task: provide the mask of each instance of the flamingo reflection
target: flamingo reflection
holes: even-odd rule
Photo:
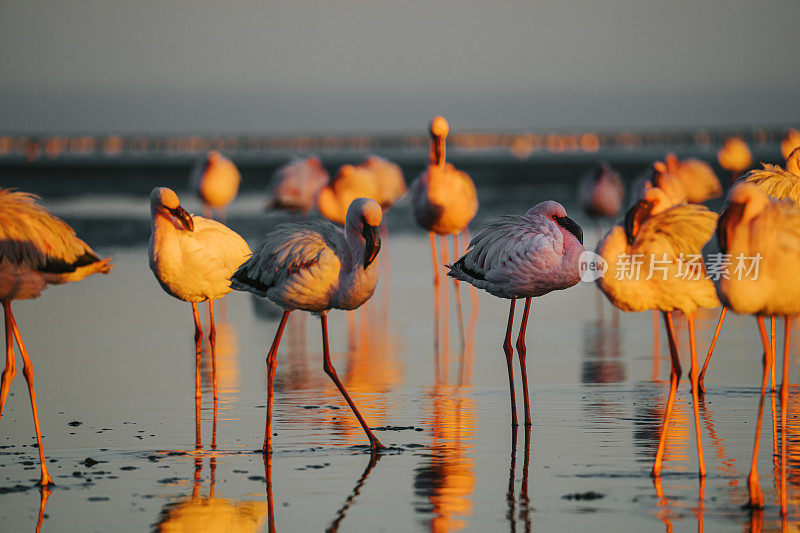
[[[620,383],[625,381],[625,364],[620,358],[622,344],[619,323],[605,324],[601,322],[585,322],[583,332],[583,352],[584,356],[581,375],[581,383]]]
[[[270,475],[267,478],[268,501],[236,501],[215,497],[216,467],[216,457],[210,458],[210,487],[208,496],[200,496],[202,480],[202,457],[197,456],[194,462],[194,471],[193,488],[191,496],[166,505],[162,511],[155,530],[161,533],[206,532],[236,532],[243,533],[260,531],[266,518],[268,519],[270,533],[275,532],[272,506]],[[265,466],[268,472],[270,467]]]
[[[512,431],[512,444],[510,464],[508,489],[506,497],[509,509],[508,508],[507,518],[510,522],[512,532],[516,531],[517,527],[517,517],[522,521],[524,532],[529,533],[532,529],[532,519],[531,521],[532,510],[528,493],[528,479],[530,452],[531,434],[531,426],[525,426],[523,468],[522,466],[523,473],[521,483],[519,501],[515,496],[515,474],[517,439],[518,427],[515,426]],[[519,510],[515,510],[519,502]]]
[[[351,492],[343,504],[336,513],[336,517],[331,524],[326,530],[326,533],[336,533],[345,517],[347,512],[359,495],[369,475],[382,456],[381,455],[371,454],[368,464]]]
[[[467,525],[463,518],[471,514],[473,503],[471,497],[475,484],[474,461],[471,457],[472,441],[476,425],[476,413],[473,400],[455,387],[435,387],[428,395],[431,409],[430,422],[433,429],[430,459],[415,471],[414,489],[417,495],[425,498],[426,502],[418,506],[419,510],[430,515],[429,531],[437,533],[459,530]]]

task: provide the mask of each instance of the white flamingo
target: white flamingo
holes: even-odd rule
[[[6,363],[0,387],[0,417],[16,371],[13,343],[15,337],[23,362],[23,372],[28,386],[41,466],[40,485],[44,487],[54,482],[47,472],[39,421],[33,379],[33,368],[11,308],[11,301],[19,299],[37,298],[47,285],[78,281],[92,274],[99,273],[107,274],[112,266],[109,258],[101,260],[87,244],[77,237],[73,229],[66,223],[35,203],[37,197],[31,194],[0,188],[0,299],[4,308],[6,344]]]
[[[171,296],[191,303],[195,325],[196,363],[195,386],[196,402],[200,397],[200,360],[202,341],[202,330],[197,303],[208,301],[210,328],[209,338],[211,349],[214,399],[218,397],[216,370],[214,307],[213,302],[231,291],[228,279],[238,266],[244,262],[251,253],[247,243],[235,232],[219,222],[202,217],[191,215],[181,206],[178,196],[170,188],[160,187],[152,190],[150,197],[151,213],[151,236],[149,246],[149,264],[159,284]]]
[[[467,174],[458,170],[451,164],[446,162],[446,138],[449,132],[449,126],[444,117],[436,116],[431,120],[430,127],[431,142],[428,168],[416,179],[411,188],[413,213],[417,223],[429,232],[434,278],[434,343],[437,353],[439,340],[439,304],[440,266],[436,253],[436,235],[441,236],[440,249],[442,262],[447,263],[447,250],[446,235],[453,235],[453,258],[461,254],[457,235],[463,231],[469,240],[467,226],[477,213],[478,205],[477,191],[473,182]],[[463,340],[463,320],[460,307],[460,295],[457,281],[454,278],[454,283],[461,339]],[[445,328],[442,335],[443,344],[446,348],[449,342],[447,299],[443,313],[445,320]],[[472,304],[477,306],[477,295],[473,294]],[[439,368],[437,364],[436,370],[438,378]]]
[[[785,170],[778,165],[762,164],[762,169],[754,169],[739,178],[736,183],[748,183],[757,187],[762,193],[771,198],[788,200],[800,208],[800,147],[791,152],[786,160]],[[726,307],[723,307],[723,313],[720,317],[718,325],[707,356],[699,377],[699,384],[701,388],[701,392],[705,392],[704,379],[722,323],[725,317]],[[773,352],[775,351],[776,323],[776,316],[770,316],[771,344]],[[771,372],[771,391],[776,391],[775,361],[773,358]],[[719,252],[712,241],[705,254]]]
[[[765,352],[757,425],[751,466],[748,482],[751,507],[763,507],[763,496],[758,479],[757,462],[761,425],[768,374],[774,358],[774,348],[769,344],[763,317],[785,316],[785,335],[782,393],[782,407],[788,402],[788,378],[789,336],[791,317],[800,313],[800,285],[796,281],[796,274],[800,266],[800,209],[788,201],[769,198],[753,183],[739,183],[730,193],[728,206],[719,218],[717,234],[719,249],[732,257],[759,258],[757,274],[733,275],[715,281],[720,300],[737,313],[755,315]],[[784,412],[782,437],[783,441],[782,462],[785,468],[786,433]],[[782,495],[782,513],[786,513],[786,491]]]
[[[203,202],[203,213],[206,218],[212,218],[212,209],[217,209],[221,220],[225,219],[225,208],[237,196],[241,179],[241,175],[233,162],[217,151],[210,151],[203,160],[199,161],[193,169],[190,178],[190,184],[201,198]]]
[[[712,308],[720,305],[711,280],[706,278],[704,266],[700,260],[702,247],[711,236],[716,225],[717,215],[701,205],[689,204],[674,206],[668,195],[658,188],[652,188],[645,193],[645,197],[631,208],[625,218],[624,224],[615,225],[598,246],[597,251],[609,265],[606,275],[597,280],[598,285],[612,303],[624,311],[641,311],[655,309],[662,311],[669,338],[672,367],[668,400],[652,474],[659,477],[669,421],[681,372],[672,320],[671,311],[680,310],[686,315],[690,334],[691,362],[690,377],[692,388],[699,470],[701,477],[706,476],[700,432],[698,402],[698,368],[695,344],[694,312],[698,307]],[[639,256],[640,266],[638,271],[633,263]],[[691,263],[692,258],[697,258],[697,262]]]
[[[267,204],[267,208],[276,208],[299,212],[304,215],[315,207],[319,193],[329,182],[329,175],[327,171],[322,165],[318,157],[311,156],[304,159],[297,159],[287,163],[276,170],[268,186],[269,199]]]
[[[268,298],[283,308],[284,312],[267,358],[268,378],[267,416],[263,452],[272,453],[271,438],[272,404],[277,352],[289,314],[294,310],[303,310],[319,314],[321,318],[323,341],[324,371],[328,374],[352,409],[368,437],[373,451],[383,448],[366,423],[341,382],[332,364],[328,347],[327,314],[330,309],[352,310],[359,307],[371,297],[378,280],[378,267],[375,261],[381,246],[379,229],[382,219],[382,210],[374,200],[360,197],[352,202],[347,213],[344,230],[324,220],[279,225],[269,233],[253,254],[231,277],[232,288],[253,293]]]
[[[479,230],[470,243],[468,252],[449,266],[448,275],[467,282],[496,296],[511,299],[506,335],[503,345],[506,358],[511,399],[512,425],[517,426],[511,339],[516,298],[525,298],[525,306],[516,345],[521,369],[524,401],[525,425],[531,424],[525,359],[526,355],[525,334],[532,297],[573,286],[580,280],[579,257],[584,250],[582,229],[567,215],[563,205],[553,201],[547,201],[536,205],[521,216],[505,216],[491,222]]]

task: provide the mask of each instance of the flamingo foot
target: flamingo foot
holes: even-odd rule
[[[754,509],[762,509],[764,506],[764,500],[763,493],[758,480],[758,476],[751,476],[748,477],[749,501],[745,506]]]

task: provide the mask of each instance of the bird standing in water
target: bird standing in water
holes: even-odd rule
[[[13,344],[16,340],[23,362],[23,373],[28,385],[41,467],[40,485],[44,487],[53,483],[46,466],[34,387],[32,365],[11,309],[11,301],[18,299],[30,299],[38,297],[47,285],[81,280],[92,274],[99,273],[107,274],[112,267],[109,257],[101,260],[87,244],[77,237],[73,229],[66,223],[35,203],[37,196],[0,188],[0,298],[5,314],[6,362],[0,387],[0,418],[16,371]]]
[[[269,199],[266,207],[299,212],[303,215],[307,215],[309,211],[315,207],[319,193],[329,182],[329,175],[327,171],[322,165],[318,157],[313,156],[303,159],[298,159],[290,161],[276,170],[268,186]]]
[[[758,260],[757,270],[743,275],[729,275],[715,281],[718,295],[723,304],[739,314],[755,314],[765,353],[755,440],[748,483],[751,507],[762,508],[764,501],[758,477],[757,464],[764,399],[770,369],[773,365],[774,351],[768,339],[763,317],[785,316],[785,334],[783,380],[781,394],[783,431],[782,464],[786,465],[786,408],[788,400],[788,372],[791,317],[800,313],[800,286],[795,279],[800,266],[800,208],[787,201],[768,198],[755,184],[744,182],[734,187],[729,196],[729,204],[720,217],[716,234],[720,251],[734,258],[740,257]],[[782,494],[782,513],[786,513],[786,490]]]
[[[430,129],[431,141],[428,167],[411,186],[413,214],[417,223],[429,232],[434,278],[434,346],[438,354],[439,336],[439,304],[440,266],[436,252],[436,235],[442,237],[440,245],[441,261],[447,263],[447,235],[453,235],[453,259],[460,254],[458,239],[459,232],[468,232],[467,227],[478,211],[477,191],[471,178],[465,173],[456,169],[452,164],[446,162],[446,138],[449,132],[449,125],[444,117],[436,116],[431,120]],[[463,318],[461,314],[460,297],[457,278],[454,278],[456,301],[461,336],[463,340]],[[449,315],[445,298],[443,344],[447,347]],[[477,305],[477,295],[473,294],[472,305]],[[436,366],[437,377],[440,369]]]
[[[496,296],[511,300],[507,328],[503,348],[505,353],[509,380],[513,426],[518,426],[517,420],[513,373],[513,350],[511,342],[515,303],[517,298],[525,298],[525,306],[516,345],[521,369],[524,399],[525,425],[530,427],[531,421],[525,360],[526,356],[525,334],[532,298],[575,285],[580,280],[579,259],[583,249],[583,230],[567,215],[563,205],[553,201],[547,201],[536,205],[521,216],[505,216],[491,222],[479,230],[470,243],[468,252],[450,265],[448,275],[467,282]]]
[[[376,261],[381,245],[379,229],[382,219],[382,210],[376,201],[366,198],[357,198],[351,204],[347,212],[344,229],[322,220],[279,225],[269,233],[253,254],[231,277],[231,288],[269,298],[285,310],[267,357],[268,381],[267,415],[263,449],[264,453],[272,453],[271,436],[273,393],[278,347],[290,313],[296,309],[319,314],[322,325],[324,369],[348,403],[368,437],[373,451],[384,447],[368,426],[340,380],[332,364],[328,345],[327,314],[331,309],[351,310],[360,307],[372,296],[378,280],[378,266]]]
[[[250,248],[241,236],[221,223],[202,217],[191,215],[181,206],[178,196],[170,188],[160,187],[152,190],[150,197],[151,211],[151,236],[149,244],[149,264],[158,282],[167,293],[183,301],[191,302],[195,325],[196,360],[195,395],[198,402],[200,397],[200,361],[202,342],[202,330],[197,303],[208,301],[210,329],[209,338],[212,357],[213,390],[214,398],[218,397],[216,370],[214,307],[213,301],[232,291],[227,278],[244,262],[251,253]]]
[[[608,263],[607,273],[596,282],[612,303],[624,311],[661,310],[668,334],[672,365],[669,394],[652,476],[659,477],[669,421],[681,372],[671,312],[678,309],[686,315],[689,327],[691,358],[690,378],[692,389],[699,471],[701,477],[706,476],[700,431],[698,397],[698,367],[695,344],[694,312],[700,307],[711,308],[720,306],[711,280],[707,278],[701,254],[703,245],[712,237],[718,216],[701,205],[689,204],[673,206],[670,197],[658,187],[648,189],[643,198],[628,211],[624,223],[614,226],[595,251]]]
[[[237,196],[241,179],[241,175],[233,162],[217,151],[210,151],[205,158],[195,166],[190,177],[191,187],[194,188],[203,201],[203,213],[206,218],[212,218],[213,209],[217,209],[220,220],[225,221],[225,208]]]

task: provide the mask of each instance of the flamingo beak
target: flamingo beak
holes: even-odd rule
[[[562,227],[574,235],[578,240],[581,245],[583,245],[583,232],[581,227],[574,221],[565,215],[564,217],[556,217],[557,223]]]
[[[179,206],[174,209],[169,209],[170,213],[179,219],[184,228],[189,231],[193,231],[194,227],[193,221],[190,215],[183,207]]]
[[[362,233],[366,243],[364,265],[365,270],[374,261],[378,254],[381,246],[381,241],[379,231],[379,227],[365,224]]]

